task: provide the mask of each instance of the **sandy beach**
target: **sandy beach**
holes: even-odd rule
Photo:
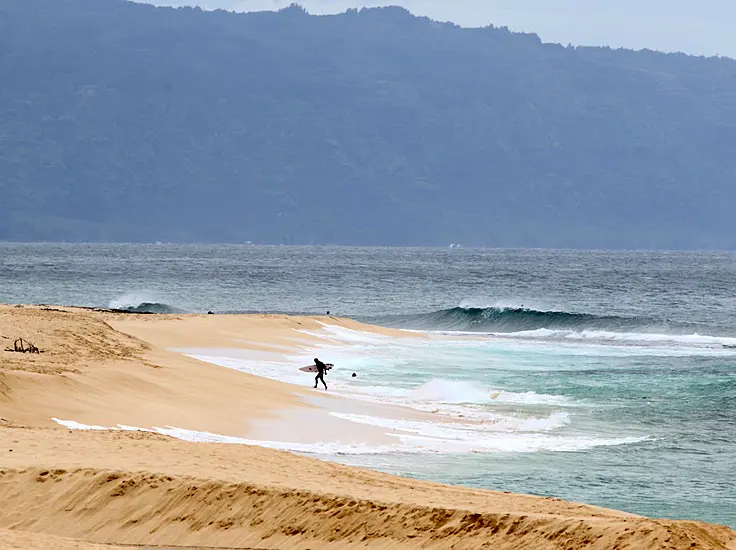
[[[200,361],[181,351],[187,349],[236,349],[256,361],[279,350],[309,351],[314,344],[311,334],[327,326],[409,338],[421,337],[337,318],[252,315],[139,315],[52,306],[0,306],[0,347],[5,351],[20,337],[33,343],[42,353],[0,352],[0,549],[40,548],[99,549],[110,545],[142,547],[295,549],[324,548],[619,548],[691,548],[736,549],[736,532],[729,528],[692,521],[658,520],[557,499],[478,490],[412,480],[257,446],[183,441],[169,435],[144,431],[68,429],[53,419],[100,427],[169,427],[242,439],[292,439],[296,431],[306,443],[313,435],[309,420],[321,414],[320,400],[340,400],[304,385],[289,384]],[[352,439],[380,444],[390,439],[382,429],[366,426],[349,430]],[[337,435],[346,427],[335,419],[324,428]]]

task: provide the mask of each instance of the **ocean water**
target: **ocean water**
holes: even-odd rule
[[[386,428],[399,435],[397,445],[389,448],[342,447],[336,442],[296,450],[409,476],[485,488],[560,497],[658,517],[697,519],[736,526],[736,255],[728,253],[576,252],[572,251],[150,245],[34,245],[0,244],[0,301],[125,308],[157,312],[177,311],[326,313],[429,334],[428,339],[391,338],[336,328],[325,328],[314,352],[338,366],[328,377],[330,391],[365,402],[399,404],[452,421],[415,420],[335,412],[343,420]],[[272,364],[230,358],[228,366],[301,383],[303,379]],[[308,355],[287,358],[302,363]],[[196,440],[199,434],[178,434]]]

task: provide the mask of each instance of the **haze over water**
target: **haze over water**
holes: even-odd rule
[[[1,245],[0,250],[0,301],[126,308],[153,311],[330,313],[393,327],[440,332],[450,337],[421,342],[371,337],[346,331],[335,331],[320,353],[338,365],[331,377],[335,392],[363,400],[399,404],[483,421],[482,428],[452,430],[437,425],[391,425],[408,433],[405,452],[365,452],[329,456],[334,459],[428,479],[494,489],[548,495],[662,517],[691,518],[736,526],[736,484],[734,477],[736,422],[736,254],[720,253],[592,252],[436,249],[313,248],[175,245]],[[380,423],[378,418],[352,418],[355,422]],[[327,454],[317,446],[308,453]]]

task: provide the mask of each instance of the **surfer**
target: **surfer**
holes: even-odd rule
[[[325,390],[327,390],[327,386],[324,380],[324,374],[326,373],[327,369],[326,365],[317,358],[314,358],[314,362],[318,370],[318,374],[315,378],[315,384],[314,388],[316,389],[320,380],[324,386]]]

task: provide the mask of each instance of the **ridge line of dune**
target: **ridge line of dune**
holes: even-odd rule
[[[699,523],[631,517],[615,518],[580,517],[533,513],[524,514],[480,512],[415,504],[380,502],[338,495],[264,485],[152,473],[83,468],[69,470],[34,468],[0,470],[0,527],[49,533],[101,543],[203,546],[214,538],[224,547],[292,548],[310,541],[346,547],[396,543],[406,548],[446,548],[453,544],[455,548],[475,548],[491,542],[493,548],[517,548],[523,545],[545,548],[561,547],[614,548],[618,547],[683,548],[695,543],[698,548],[727,549],[728,528]]]

